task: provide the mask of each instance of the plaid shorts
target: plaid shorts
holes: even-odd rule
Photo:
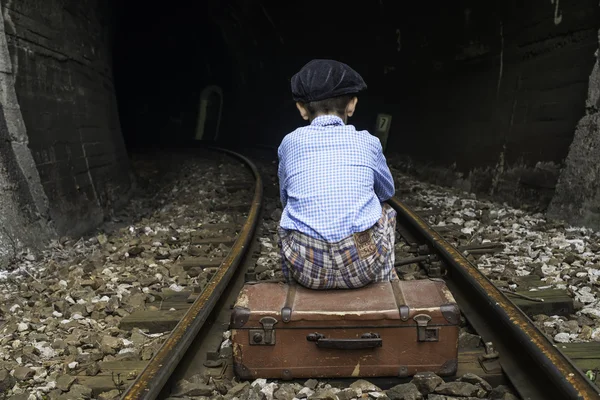
[[[313,289],[349,289],[362,287],[372,282],[390,281],[393,277],[396,212],[387,204],[383,204],[382,216],[373,227],[361,233],[352,235],[338,242],[332,243],[313,238],[297,231],[278,229],[280,250],[282,257],[282,271],[286,281],[297,281],[300,285]]]

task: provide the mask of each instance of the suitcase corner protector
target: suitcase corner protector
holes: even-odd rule
[[[446,303],[448,304],[443,304],[440,308],[442,314],[445,319],[451,324],[456,325],[460,322],[460,318],[461,314],[458,305],[455,303]]]
[[[455,358],[453,359],[447,360],[441,367],[437,374],[440,376],[451,376],[455,375],[458,369],[458,360],[459,359]]]
[[[231,316],[231,329],[239,329],[243,327],[248,321],[250,316],[250,309],[246,307],[235,306],[232,311]]]
[[[241,379],[249,380],[253,378],[253,376],[251,372],[246,366],[242,364],[237,362],[234,359],[233,366],[234,372],[237,377]]]

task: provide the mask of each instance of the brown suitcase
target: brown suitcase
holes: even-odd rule
[[[421,280],[375,283],[359,289],[317,291],[298,286],[270,282],[246,284],[238,297],[231,318],[234,370],[237,376],[243,379],[268,378],[282,379],[344,377],[370,377],[411,376],[418,372],[430,371],[442,376],[454,375],[457,369],[459,308],[442,279],[426,279]]]

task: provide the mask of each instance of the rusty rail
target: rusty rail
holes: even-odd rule
[[[465,316],[486,342],[491,341],[500,354],[499,360],[504,372],[523,399],[539,400],[546,399],[600,399],[600,390],[556,347],[549,340],[518,307],[455,248],[419,216],[395,197],[387,202],[398,212],[398,222],[409,227],[414,235],[423,239],[447,266],[450,277],[448,284]]]
[[[255,177],[255,190],[253,199],[247,219],[229,253],[203,291],[188,310],[147,366],[122,396],[121,399],[155,399],[181,360],[205,322],[213,310],[215,305],[221,296],[243,258],[256,229],[263,198],[263,184],[258,169],[249,159],[237,153],[228,150],[217,148],[212,149],[224,152],[243,161],[249,168]]]

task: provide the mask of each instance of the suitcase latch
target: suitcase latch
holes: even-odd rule
[[[263,327],[263,329],[249,329],[249,345],[275,345],[275,336],[274,325],[278,322],[275,318],[271,317],[264,317],[259,320]]]
[[[428,327],[428,324],[431,319],[430,315],[423,314],[419,314],[412,318],[417,324],[417,338],[418,342],[435,342],[439,341],[439,327]]]

